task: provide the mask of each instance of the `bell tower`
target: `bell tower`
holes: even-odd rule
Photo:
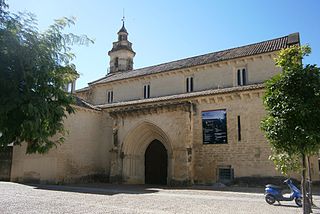
[[[118,34],[118,41],[114,42],[113,41],[113,46],[111,50],[107,53],[110,57],[110,73],[113,73],[125,71],[129,71],[133,69],[133,59],[135,55],[135,53],[132,49],[132,43],[128,41],[128,33],[125,27],[124,18],[123,16],[122,23],[122,27],[117,34]]]

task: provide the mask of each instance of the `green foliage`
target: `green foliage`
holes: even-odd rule
[[[320,144],[320,69],[315,65],[309,65],[303,66],[302,61],[303,57],[308,55],[311,50],[309,46],[293,46],[283,50],[279,54],[276,60],[276,64],[282,68],[282,73],[275,76],[266,83],[266,90],[264,98],[264,102],[267,112],[267,117],[261,122],[261,127],[273,148],[273,155],[271,158],[277,165],[279,169],[296,169],[296,162],[292,160],[292,166],[288,166],[290,159],[294,160],[298,157],[311,155],[319,151]]]
[[[75,66],[71,62],[75,55],[71,52],[70,46],[74,44],[87,44],[93,42],[85,36],[78,36],[70,33],[64,35],[63,30],[71,25],[74,25],[74,19],[64,18],[57,20],[45,32],[40,33],[37,28],[37,24],[34,15],[25,13],[11,14],[6,10],[6,6],[3,0],[0,0],[0,15],[2,21],[0,25],[0,134],[0,149],[8,144],[13,142],[16,146],[27,141],[27,153],[44,153],[54,146],[64,141],[64,136],[65,132],[63,124],[63,119],[69,114],[74,112],[73,104],[74,100],[71,94],[66,93],[64,89],[67,84],[75,80],[78,76]]]
[[[272,155],[270,155],[269,159],[273,161],[275,163],[276,169],[277,170],[281,172],[282,174],[287,175],[291,172],[297,172],[301,170],[301,156],[297,155],[288,155],[288,153],[284,152],[282,152],[278,153],[277,150],[273,149],[272,150]]]

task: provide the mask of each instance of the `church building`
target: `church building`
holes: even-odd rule
[[[110,58],[110,67],[108,73],[101,73],[102,78],[89,83],[87,87],[75,91],[77,98],[76,113],[65,119],[65,128],[70,131],[65,143],[51,150],[48,154],[42,155],[37,154],[25,155],[26,146],[14,146],[11,173],[11,181],[32,181],[54,183],[82,182],[99,179],[103,181],[134,184],[188,185],[193,184],[211,184],[217,182],[230,182],[236,178],[249,177],[258,178],[280,176],[273,163],[268,158],[271,153],[269,144],[260,128],[260,122],[266,114],[262,100],[264,92],[264,82],[282,70],[275,66],[274,59],[280,49],[300,44],[299,34],[295,33],[278,38],[238,47],[142,68],[134,69],[134,61],[135,53],[131,43],[128,39],[128,33],[123,22],[117,38],[108,54]],[[313,180],[319,180],[319,164],[316,159],[312,163]]]

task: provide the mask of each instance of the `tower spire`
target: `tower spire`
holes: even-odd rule
[[[110,57],[110,73],[112,73],[124,71],[128,71],[133,69],[133,57],[135,56],[135,52],[132,49],[132,43],[128,41],[128,33],[125,27],[125,21],[124,8],[123,11],[123,16],[121,20],[122,22],[122,27],[118,32],[118,41],[114,42],[113,45],[112,49],[107,53]]]
[[[123,22],[123,26],[124,26],[125,20],[125,12],[123,7],[123,16],[121,20]]]

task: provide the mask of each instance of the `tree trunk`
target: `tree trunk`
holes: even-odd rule
[[[310,214],[311,212],[311,207],[309,199],[307,195],[306,186],[306,179],[307,175],[306,164],[306,158],[305,154],[302,154],[302,165],[303,163],[302,174],[301,187],[303,198],[303,214]]]
[[[310,156],[307,156],[308,172],[308,196],[310,201],[311,207],[313,204],[312,189],[312,182],[311,171],[310,160]]]

